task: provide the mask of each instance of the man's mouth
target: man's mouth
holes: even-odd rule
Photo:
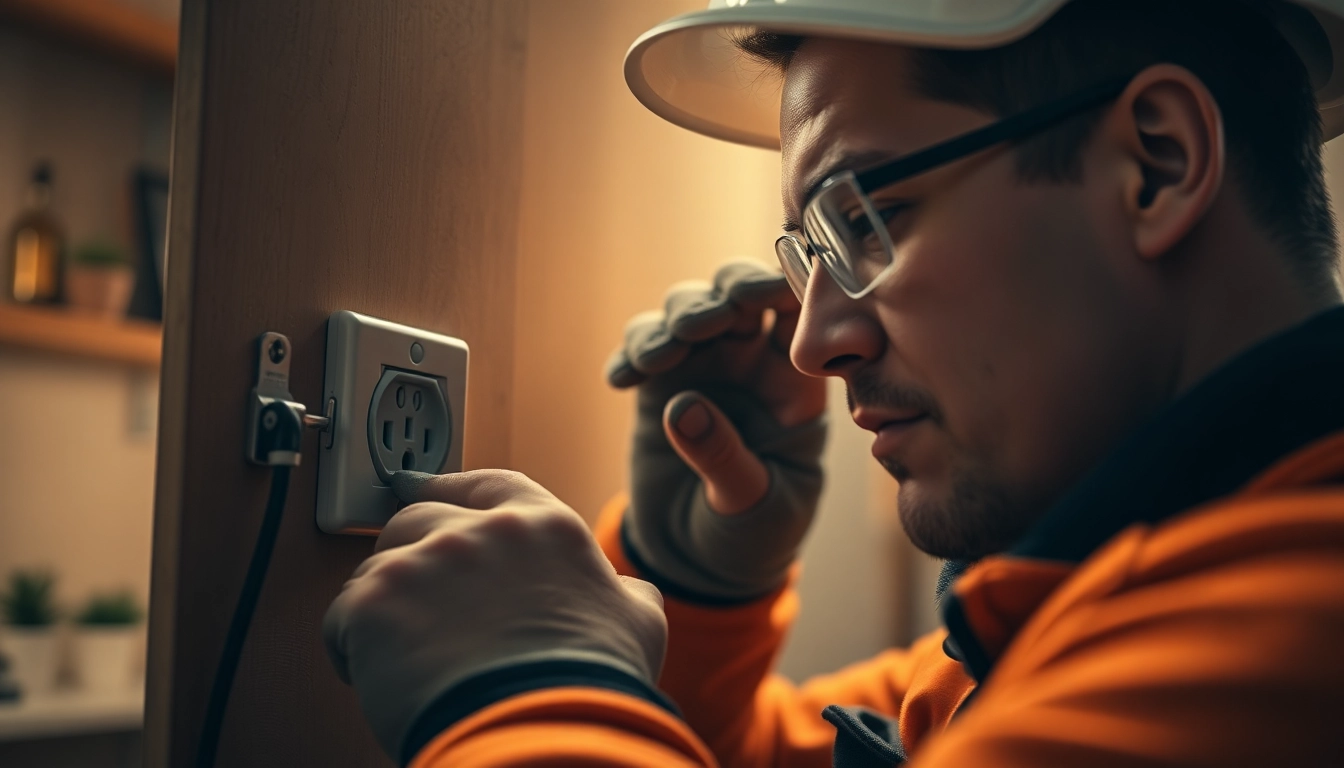
[[[876,432],[877,436],[872,445],[872,454],[879,459],[899,453],[904,443],[908,442],[910,435],[928,420],[927,414],[922,414],[916,417],[889,421],[880,426]]]
[[[854,421],[861,427],[874,433],[876,437],[872,447],[873,456],[881,459],[899,451],[903,443],[907,442],[910,434],[930,418],[928,412],[912,409],[893,411],[882,411],[860,407],[853,412]]]

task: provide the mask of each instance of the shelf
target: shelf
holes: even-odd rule
[[[0,304],[0,345],[18,347],[151,367],[158,367],[161,355],[161,326],[156,323],[135,319],[109,320],[64,309],[6,304]]]
[[[108,733],[140,730],[143,722],[143,690],[132,689],[125,691],[98,693],[79,691],[66,691],[21,699],[17,702],[0,702],[0,742],[99,733]]]
[[[0,17],[12,19],[70,40],[129,60],[171,77],[176,65],[178,42],[178,31],[176,22],[112,0],[0,0]]]

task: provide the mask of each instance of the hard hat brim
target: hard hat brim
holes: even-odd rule
[[[637,99],[658,116],[698,133],[740,144],[778,150],[781,79],[778,73],[743,54],[734,41],[737,36],[756,30],[808,36],[875,41],[917,47],[980,49],[1004,45],[1033,32],[1069,0],[1027,0],[1004,6],[1010,9],[999,17],[947,20],[928,15],[864,12],[862,2],[817,5],[752,3],[683,14],[660,24],[637,39],[626,54],[624,71],[627,83]],[[1316,87],[1325,140],[1344,134],[1344,0],[1298,0],[1320,26],[1307,35],[1280,28],[1306,62]]]

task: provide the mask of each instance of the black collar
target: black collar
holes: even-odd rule
[[[1080,563],[1111,538],[1135,522],[1157,523],[1207,501],[1232,494],[1285,456],[1344,427],[1344,307],[1334,308],[1259,344],[1225,364],[1138,429],[1047,512],[1010,551],[1007,556]],[[949,561],[939,581],[939,597],[949,637],[944,646],[950,656],[963,662],[974,678],[982,682],[994,663],[980,647],[950,586],[969,563]]]
[[[1291,452],[1344,427],[1344,306],[1322,313],[1248,350],[1211,374],[1127,439],[1063,498],[1007,553],[1011,556],[1079,562],[1127,526],[1138,522],[1157,523],[1202,503],[1231,494]]]

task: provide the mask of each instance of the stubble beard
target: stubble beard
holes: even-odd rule
[[[1013,545],[1030,527],[1031,515],[1000,486],[969,470],[958,470],[952,479],[950,495],[945,499],[919,498],[908,491],[909,474],[904,468],[891,462],[883,462],[884,467],[902,486],[897,495],[897,507],[903,529],[917,548],[936,557],[951,560],[975,560],[1004,551]]]
[[[898,511],[904,530],[916,547],[935,557],[954,560],[975,560],[1007,549],[1027,530],[1033,517],[1026,505],[1016,502],[1002,485],[993,481],[985,468],[963,466],[953,470],[950,493],[946,499],[920,498],[908,492],[897,491]],[[847,396],[851,413],[859,405],[922,410],[937,427],[945,424],[940,407],[930,393],[915,388],[896,386],[884,381],[876,368],[871,367],[857,372],[848,383]],[[906,467],[890,458],[878,461],[905,489],[912,476]]]

